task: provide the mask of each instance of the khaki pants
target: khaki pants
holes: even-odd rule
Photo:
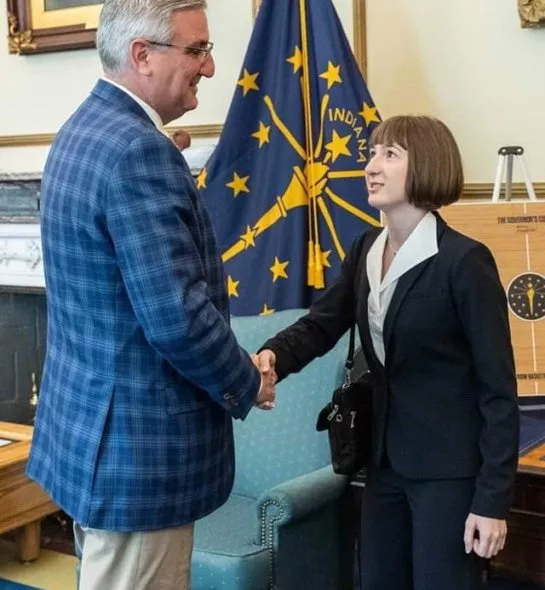
[[[120,533],[82,527],[74,523],[74,532],[77,551],[81,556],[81,566],[79,576],[79,590],[190,590],[190,566],[193,543],[193,523],[176,528],[148,532]]]

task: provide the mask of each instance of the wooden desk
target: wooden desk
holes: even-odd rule
[[[537,584],[545,584],[545,444],[536,448],[520,459],[515,487],[514,500],[507,519],[508,529],[508,535],[505,549],[495,558],[491,561],[490,572],[492,576],[500,576],[523,582],[529,582]]]
[[[29,455],[33,431],[33,427],[23,425],[0,422],[0,438],[14,441],[6,446],[0,447],[0,516],[0,534],[13,530],[17,530],[17,556],[22,561],[33,561],[39,556],[40,548],[40,522],[43,517],[59,510],[42,489],[25,476],[25,468]]]

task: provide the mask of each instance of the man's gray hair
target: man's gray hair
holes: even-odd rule
[[[172,28],[171,17],[173,12],[184,9],[206,9],[207,4],[206,0],[105,0],[100,16],[97,34],[97,43],[98,53],[105,72],[121,72],[127,64],[129,57],[129,45],[135,38],[144,38],[161,43],[170,43],[172,39]]]

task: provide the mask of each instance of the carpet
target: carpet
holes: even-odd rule
[[[34,586],[31,586],[17,583],[2,579],[0,579],[0,590],[42,590]]]

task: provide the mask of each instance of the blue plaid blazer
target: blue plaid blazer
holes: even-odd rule
[[[221,259],[211,225],[187,165],[175,145],[155,127],[140,106],[121,90],[105,81],[99,81],[91,94],[61,129],[52,147],[43,175],[41,225],[48,312],[47,349],[31,454],[26,472],[51,495],[54,501],[81,525],[116,531],[153,530],[181,525],[198,519],[222,505],[231,491],[234,473],[232,418],[244,418],[252,407],[260,382],[260,375],[230,329],[228,305]]]

